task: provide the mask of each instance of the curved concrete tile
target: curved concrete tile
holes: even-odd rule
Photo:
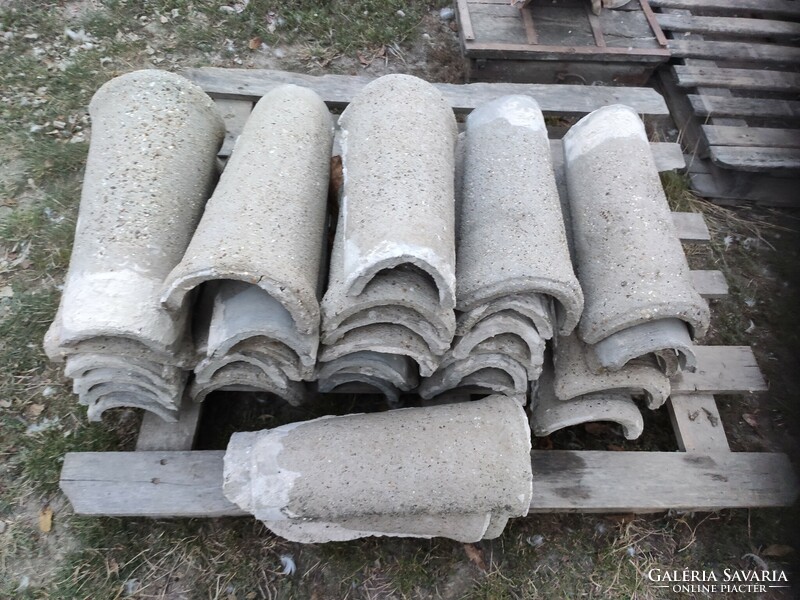
[[[643,394],[649,408],[656,409],[664,404],[671,391],[669,378],[661,371],[652,357],[631,361],[619,370],[596,372],[591,368],[589,359],[592,349],[583,343],[576,334],[564,337],[559,337],[555,346],[554,361],[554,393],[559,400],[568,400],[589,394],[600,393],[623,393],[629,395]]]
[[[153,413],[160,417],[164,422],[175,423],[178,419],[178,411],[168,409],[158,404],[142,399],[140,395],[123,392],[113,392],[102,397],[88,406],[87,413],[89,421],[98,422],[102,420],[102,414],[107,410],[114,408],[140,408]]]
[[[545,294],[555,299],[559,330],[566,335],[573,330],[581,315],[583,304],[581,288],[573,271],[544,119],[537,103],[529,96],[506,96],[485,104],[471,113],[467,119],[465,159],[460,217],[459,244],[457,250],[457,309],[465,312],[499,298],[513,294]]]
[[[181,398],[184,387],[183,382],[179,385],[173,386],[166,385],[162,382],[154,382],[149,378],[136,373],[109,368],[97,368],[86,371],[83,375],[73,378],[73,393],[84,396],[94,387],[103,384],[118,384],[133,385],[145,390],[157,397],[162,404],[168,407],[175,406],[175,402]]]
[[[546,436],[562,428],[585,423],[603,421],[617,422],[622,428],[626,439],[637,439],[641,434],[644,427],[643,417],[638,407],[629,394],[609,392],[589,394],[568,400],[560,400],[556,397],[553,386],[553,374],[551,368],[547,365],[538,381],[532,385],[531,396],[531,429],[536,436]]]
[[[564,150],[578,274],[586,299],[579,330],[580,336],[586,343],[593,344],[629,327],[660,319],[678,318],[690,325],[694,338],[705,336],[709,323],[709,307],[694,289],[685,255],[675,230],[671,214],[649,146],[643,124],[636,113],[627,106],[613,105],[596,110],[573,126],[564,138]]]
[[[119,372],[138,375],[147,379],[151,384],[168,388],[176,387],[185,385],[187,375],[185,371],[176,367],[132,357],[107,354],[93,354],[89,353],[71,355],[66,358],[64,373],[66,377],[74,379],[81,377],[96,369],[112,369]]]
[[[399,406],[400,391],[393,384],[383,378],[370,375],[366,373],[344,372],[339,372],[324,379],[320,379],[317,383],[319,391],[324,393],[335,392],[339,387],[354,383],[366,384],[385,396],[386,400],[390,407],[395,408]]]
[[[343,266],[346,293],[351,296],[359,296],[374,276],[383,270],[411,264],[426,272],[434,280],[441,307],[451,310],[455,305],[454,154],[457,126],[451,107],[434,86],[416,77],[395,74],[381,77],[366,85],[352,100],[340,118],[343,171],[344,179],[341,207],[344,231]]]
[[[189,394],[194,402],[203,402],[211,392],[220,390],[262,392],[274,394],[293,406],[301,406],[307,399],[307,391],[304,383],[292,381],[287,378],[275,379],[267,375],[263,370],[249,363],[240,362],[228,364],[217,370],[209,381],[201,382],[195,379],[189,386]]]
[[[316,336],[319,325],[318,289],[325,232],[327,197],[333,129],[330,114],[321,99],[311,90],[290,85],[273,89],[257,103],[246,124],[181,263],[166,278],[162,291],[162,301],[170,310],[179,311],[184,304],[187,293],[204,281],[223,279],[240,280],[260,286],[290,313],[299,332]]]
[[[554,335],[552,324],[555,320],[552,313],[552,303],[545,296],[538,294],[525,295],[521,294],[516,294],[498,298],[490,302],[476,307],[468,312],[460,313],[457,319],[456,335],[463,336],[481,320],[493,314],[503,311],[511,311],[531,320],[541,338],[545,340],[551,339]]]
[[[129,73],[106,83],[95,93],[89,107],[92,123],[92,134],[70,264],[58,313],[45,338],[45,351],[52,360],[60,360],[74,345],[100,337],[115,337],[134,340],[166,361],[186,350],[186,310],[170,314],[159,305],[161,281],[182,258],[215,180],[216,153],[224,137],[225,126],[211,99],[198,87],[184,78],[166,71],[146,70]]]
[[[508,379],[502,379],[495,374],[479,379],[487,384],[480,386],[492,389],[490,382],[494,386],[502,386],[504,394],[525,397],[528,386],[527,372],[523,364],[503,354],[483,354],[471,355],[463,359],[455,359],[448,353],[439,369],[430,376],[421,381],[418,392],[423,399],[429,399],[451,390],[468,385],[463,381],[471,375],[482,370],[494,369],[504,372],[508,375]]]
[[[503,397],[492,397],[474,402],[317,419],[258,432],[233,434],[225,455],[223,490],[227,498],[288,539],[305,542],[322,542],[347,539],[365,535],[442,536],[469,543],[480,540],[493,522],[492,535],[503,518],[526,515],[532,495],[531,446],[530,432],[523,408]]]
[[[424,377],[431,375],[439,364],[439,357],[433,354],[425,340],[415,333],[403,327],[379,323],[352,330],[346,333],[335,345],[322,347],[319,358],[320,362],[329,362],[349,354],[362,351],[370,351],[387,354],[402,355],[412,358],[418,364],[420,374]]]
[[[103,380],[91,378],[87,381],[76,380],[76,387],[74,391],[83,390],[79,396],[79,403],[89,406],[95,405],[104,397],[113,394],[125,393],[139,398],[144,408],[154,411],[158,408],[162,408],[166,410],[178,410],[181,402],[183,389],[176,390],[174,395],[169,395],[157,390],[153,390],[152,386],[142,385],[139,381],[120,378],[113,380]]]
[[[234,364],[248,364],[263,372],[266,377],[276,381],[282,381],[287,378],[291,379],[287,374],[283,368],[268,356],[264,355],[240,353],[236,352],[217,357],[209,357],[200,362],[195,369],[195,380],[200,384],[212,383],[217,372],[229,365]]]
[[[408,356],[381,353],[368,351],[361,351],[346,355],[331,361],[319,364],[317,372],[317,380],[323,380],[340,373],[358,373],[382,379],[390,383],[401,391],[409,391],[418,385],[418,375],[415,363]]]
[[[527,348],[527,355],[523,362],[527,370],[535,372],[541,369],[545,347],[545,341],[540,337],[531,321],[525,317],[510,311],[502,311],[493,314],[481,320],[465,335],[457,340],[452,349],[452,356],[456,359],[463,359],[473,353],[477,345],[498,336],[511,334],[524,342]]]

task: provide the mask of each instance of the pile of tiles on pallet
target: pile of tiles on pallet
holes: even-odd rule
[[[642,433],[643,419],[636,398],[655,410],[670,396],[670,377],[695,365],[692,341],[708,329],[709,309],[694,289],[641,120],[629,107],[606,106],[572,126],[563,142],[565,180],[557,176],[543,115],[533,97],[501,96],[471,112],[461,135],[451,108],[436,87],[414,77],[393,74],[367,84],[339,118],[343,183],[332,203],[330,190],[334,124],[326,105],[313,91],[295,86],[277,86],[256,104],[220,177],[216,155],[226,130],[212,100],[179,75],[141,70],[106,83],[91,101],[93,132],[71,262],[59,310],[44,342],[49,357],[62,362],[92,420],[113,407],[138,407],[176,421],[182,402],[204,402],[213,391],[264,391],[295,406],[307,402],[318,392],[376,389],[394,409],[412,392],[424,406],[370,415],[348,415],[233,436],[225,461],[225,495],[281,535],[300,541],[324,541],[372,535],[443,535],[467,542],[499,535],[508,518],[525,514],[531,497],[530,430],[541,436],[567,426],[597,420],[617,421],[630,439]],[[345,474],[353,474],[347,486],[327,484]],[[491,397],[465,403],[475,391]]]

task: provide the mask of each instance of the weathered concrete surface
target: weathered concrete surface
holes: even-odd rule
[[[96,422],[101,421],[103,413],[107,410],[114,408],[140,408],[146,410],[155,414],[166,422],[175,423],[178,419],[178,409],[171,410],[161,406],[158,402],[154,402],[142,393],[113,392],[104,395],[95,402],[88,406],[87,413],[89,421]]]
[[[526,515],[532,494],[531,443],[527,419],[521,407],[503,397],[492,397],[477,402],[317,419],[259,432],[233,434],[225,456],[224,495],[280,535],[297,542],[321,542],[351,539],[368,535],[441,536],[473,543],[484,537],[491,523],[496,536],[498,523],[505,518]]]
[[[430,376],[421,381],[418,392],[422,398],[429,399],[449,391],[472,385],[477,385],[482,388],[516,398],[521,404],[525,404],[528,385],[527,371],[524,365],[507,355],[499,354],[474,354],[462,359],[456,359],[450,354],[446,355],[438,370]],[[469,377],[484,371],[491,371],[474,377]],[[506,373],[505,377],[495,371]]]
[[[346,355],[332,361],[318,364],[317,377],[319,382],[338,374],[362,374],[382,379],[390,383],[401,391],[409,391],[418,385],[417,369],[414,363],[409,357],[401,355],[385,354],[369,351],[362,351]]]
[[[687,322],[695,338],[704,336],[709,324],[709,310],[707,304],[694,289],[685,256],[675,230],[670,211],[649,146],[643,123],[632,109],[619,105],[602,108],[585,117],[570,129],[564,139],[564,151],[578,274],[585,296],[584,312],[579,328],[580,338],[592,345],[624,329],[654,320],[675,318]]]
[[[553,332],[552,324],[555,320],[552,308],[552,303],[543,296],[538,294],[526,295],[516,294],[502,297],[490,302],[476,307],[468,312],[460,313],[457,319],[456,335],[463,336],[468,332],[480,321],[489,316],[502,311],[511,311],[531,320],[541,338],[545,340],[553,338]]]
[[[507,96],[488,103],[472,112],[467,120],[462,199],[459,212],[460,222],[457,253],[457,309],[465,312],[511,294],[545,294],[555,299],[558,329],[564,334],[571,332],[579,321],[583,304],[583,296],[571,262],[544,119],[536,101],[526,96]]]
[[[322,100],[311,90],[289,85],[272,90],[258,102],[247,122],[182,261],[167,277],[162,288],[162,301],[170,310],[179,311],[186,304],[186,294],[205,281],[223,279],[239,280],[258,285],[284,306],[291,315],[298,332],[317,335],[319,326],[318,290],[323,249],[333,127],[329,112]]]
[[[591,368],[589,357],[593,350],[582,342],[576,334],[559,338],[555,347],[554,360],[554,393],[559,400],[569,400],[585,395],[605,392],[632,395],[644,395],[648,408],[656,409],[663,405],[671,391],[669,378],[663,373],[652,356],[648,356],[628,362],[618,370],[597,372]]]
[[[390,408],[396,408],[400,406],[400,390],[390,382],[385,379],[364,373],[356,373],[339,372],[323,379],[319,379],[317,383],[319,391],[324,393],[340,391],[347,391],[349,386],[353,384],[364,384],[373,388],[385,397]]]
[[[610,335],[591,347],[588,364],[596,371],[605,370],[618,370],[635,358],[652,354],[666,376],[670,377],[683,370],[694,371],[697,363],[689,330],[685,322],[676,318],[666,318],[639,324]]]
[[[568,400],[558,400],[553,387],[553,375],[551,367],[547,365],[538,381],[531,385],[531,429],[536,436],[546,436],[562,428],[591,422],[606,421],[618,423],[622,428],[626,439],[637,439],[641,434],[644,427],[643,417],[638,407],[629,394],[616,392],[605,392],[588,394]]]
[[[133,357],[108,354],[100,354],[82,353],[68,356],[65,363],[64,375],[69,378],[75,379],[85,376],[89,373],[98,369],[107,369],[122,373],[141,376],[154,385],[167,389],[182,386],[185,382],[187,376],[185,370],[179,368]]]
[[[158,300],[163,279],[181,259],[202,212],[215,178],[216,153],[224,136],[225,126],[211,99],[201,89],[184,78],[165,71],[147,70],[129,73],[108,82],[99,89],[91,100],[92,135],[71,259],[58,314],[45,338],[45,351],[52,360],[62,360],[77,343],[100,337],[115,337],[141,344],[164,362],[179,359],[185,346],[186,311],[164,312]]]
[[[426,272],[433,280],[442,308],[451,309],[455,306],[454,151],[457,132],[456,122],[451,108],[435,87],[420,79],[406,75],[387,75],[368,84],[353,99],[340,118],[343,171],[344,177],[341,211],[344,229],[343,266],[346,294],[358,297],[376,274],[383,270],[411,264]]]
[[[210,393],[219,390],[268,392],[277,396],[294,406],[299,406],[306,402],[308,395],[305,385],[301,382],[292,381],[287,378],[274,378],[258,367],[246,362],[228,363],[215,371],[207,381],[193,380],[188,389],[189,396],[196,402],[203,402]]]

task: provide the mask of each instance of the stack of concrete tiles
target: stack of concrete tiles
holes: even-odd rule
[[[557,332],[567,336],[575,327],[582,312],[583,296],[572,265],[544,119],[538,104],[528,96],[505,96],[477,108],[467,119],[466,131],[459,148],[459,178],[457,260],[457,337],[435,374],[421,383],[420,395],[427,399],[459,387],[500,392],[526,402],[529,381],[536,381],[542,371],[546,341]]]
[[[382,392],[394,403],[400,392],[415,388],[418,374],[429,376],[437,367],[443,354],[449,349],[455,330],[454,151],[457,129],[452,109],[435,87],[415,77],[391,74],[370,83],[354,98],[340,118],[343,179],[340,214],[331,256],[328,288],[322,302],[322,346],[318,373],[320,390],[330,391],[354,382],[366,383]]]
[[[177,315],[189,309],[197,288],[202,295],[194,311],[198,359],[190,394],[195,401],[201,401],[213,390],[263,391],[273,393],[294,405],[302,403],[306,396],[305,385],[299,382],[313,378],[319,340],[320,300],[323,265],[330,159],[334,131],[328,108],[313,91],[289,84],[272,90],[256,104],[235,146],[234,150],[183,258],[167,277],[162,288],[162,302]]]
[[[66,362],[65,375],[74,379],[74,389],[88,409],[89,419],[98,421],[105,409],[122,406],[140,407],[160,415],[164,420],[175,420],[183,395],[187,368],[193,362],[188,310],[168,312],[159,304],[162,280],[182,258],[216,177],[216,154],[226,130],[212,100],[186,79],[167,72],[148,70],[127,74],[103,85],[91,100],[92,136],[71,260],[58,312],[45,337],[45,351],[52,360]]]
[[[695,363],[692,338],[704,336],[709,324],[709,308],[693,287],[686,258],[674,228],[668,203],[652,156],[643,123],[632,109],[615,104],[595,111],[574,125],[563,139],[571,223],[578,276],[586,298],[585,309],[576,334],[560,338],[554,346],[554,368],[533,389],[532,426],[536,435],[544,435],[567,425],[599,419],[620,422],[628,438],[637,437],[642,431],[642,418],[632,396],[643,397],[648,408],[655,409],[665,402],[670,392],[669,377],[684,369],[693,370]]]

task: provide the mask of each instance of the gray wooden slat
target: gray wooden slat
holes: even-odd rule
[[[756,91],[792,92],[800,88],[800,74],[791,72],[770,71],[751,69],[730,69],[724,68],[677,65],[673,67],[676,75],[678,86],[683,88],[703,86],[708,86]]]
[[[655,16],[662,29],[677,32],[724,35],[734,37],[768,37],[793,40],[800,37],[800,23],[774,20],[731,17],[712,17],[660,13]]]
[[[474,83],[470,84],[435,84],[457,113],[465,113],[490,100],[509,94],[526,94],[535,97],[543,111],[554,114],[585,114],[605,105],[617,103],[627,104],[643,115],[660,116],[670,114],[662,97],[650,88],[637,88],[541,84],[525,84]],[[374,79],[362,76],[328,75],[316,76],[280,71],[256,69],[234,69],[207,67],[196,69],[187,69],[182,74],[192,80],[211,96],[217,98],[228,98],[255,101],[275,87],[288,83],[309,87],[318,93],[327,104],[334,108],[343,108],[361,88]]]
[[[681,451],[697,453],[706,453],[730,451],[728,442],[714,397],[706,394],[700,395],[671,394],[667,406],[678,446]]]
[[[709,242],[711,238],[709,230],[702,213],[688,212],[673,212],[672,215],[673,222],[676,228],[678,235],[682,242]]]
[[[193,402],[187,397],[182,403],[177,422],[173,423],[166,422],[151,412],[145,411],[136,444],[136,451],[191,450],[196,436],[201,410],[201,404]]]
[[[697,368],[694,373],[683,372],[671,378],[672,393],[696,393],[715,394],[766,391],[767,386],[759,368],[752,350],[749,346],[695,346],[694,350],[697,358]]]
[[[567,60],[571,62],[578,61],[627,62],[634,61],[654,65],[669,61],[670,50],[655,47],[649,48],[641,48],[630,46],[608,46],[600,49],[595,46],[561,45],[548,45],[540,44],[534,47],[528,44],[512,43],[501,43],[463,42],[467,56],[471,58],[505,59]]]
[[[800,62],[800,48],[785,46],[736,42],[708,41],[690,41],[669,39],[668,45],[673,57],[682,58],[697,58],[721,61],[751,62],[761,65],[765,64],[776,65],[791,65]]]
[[[800,148],[800,131],[783,129],[750,127],[739,127],[703,125],[703,130],[710,146],[741,146],[775,148]]]
[[[791,148],[756,148],[744,146],[710,146],[710,159],[717,165],[727,168],[754,172],[777,171],[795,172],[800,171],[800,150]]]
[[[800,119],[800,102],[796,101],[782,100],[742,98],[726,98],[715,96],[689,94],[688,97],[693,109],[698,116],[707,117],[721,116],[761,118],[783,118],[795,121]]]
[[[717,270],[692,270],[690,273],[694,287],[701,296],[706,299],[722,299],[728,296],[729,291],[727,282],[723,273]]]
[[[671,509],[708,510],[723,508],[788,506],[798,497],[798,482],[787,457],[781,454],[724,452],[705,454],[660,452],[555,451],[531,452],[534,483],[531,512],[575,511],[586,512],[647,512]],[[65,458],[60,484],[77,514],[98,516],[189,517],[240,516],[246,514],[225,498],[222,492],[223,451],[169,452],[68,453]]]
[[[685,9],[705,12],[736,13],[749,12],[763,17],[788,18],[800,18],[800,7],[797,2],[785,0],[649,0],[649,4],[654,7]]]
[[[797,192],[800,187],[800,178],[781,178],[760,174],[728,172],[733,177],[722,177],[706,173],[689,173],[692,190],[700,196],[713,199],[718,203],[735,205],[739,200],[748,200],[764,206],[800,207],[800,196]],[[745,174],[746,180],[739,176]]]

